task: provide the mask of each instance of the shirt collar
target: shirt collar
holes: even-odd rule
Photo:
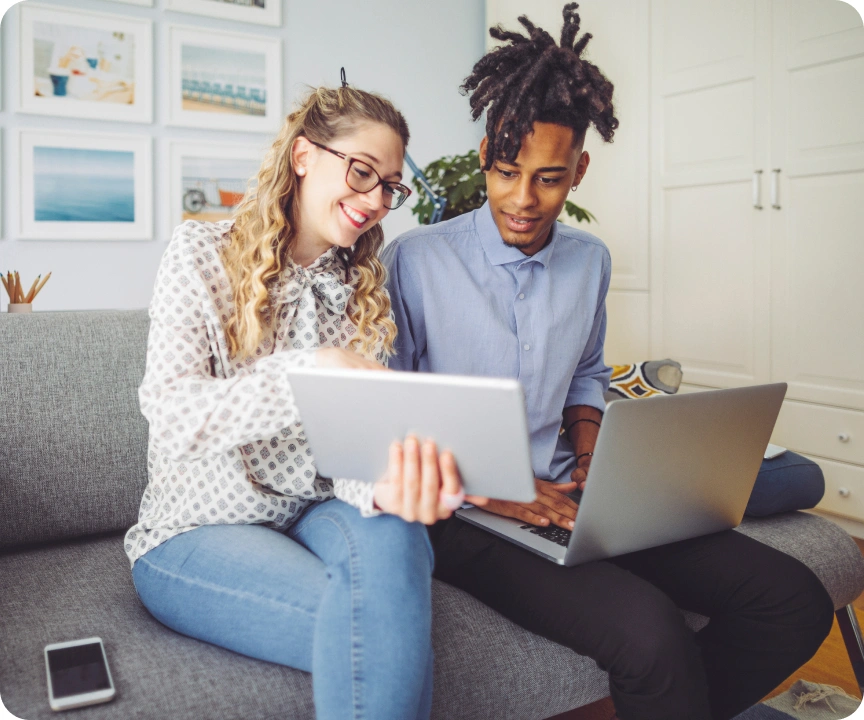
[[[475,214],[475,227],[482,246],[491,264],[497,266],[521,261],[532,262],[538,262],[547,268],[558,237],[558,222],[553,223],[550,233],[550,238],[546,245],[535,256],[527,256],[517,248],[504,243],[493,218],[490,204],[488,200]]]

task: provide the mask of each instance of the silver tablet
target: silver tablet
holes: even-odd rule
[[[433,438],[441,450],[453,451],[467,494],[524,502],[533,501],[535,493],[525,406],[521,385],[516,380],[388,371],[296,369],[288,373],[300,415],[321,475],[375,482],[386,473],[390,443],[413,433],[420,439]]]

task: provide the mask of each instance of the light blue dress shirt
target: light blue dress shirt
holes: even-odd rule
[[[571,445],[559,433],[564,407],[587,405],[605,411],[604,395],[611,373],[603,359],[606,319],[605,301],[611,276],[611,256],[602,241],[587,232],[556,222],[547,245],[531,258],[503,242],[487,203],[481,209],[433,226],[423,226],[398,237],[382,251],[382,260],[389,270],[388,286],[398,331],[395,356],[388,362],[392,369],[519,379],[524,389],[535,477],[565,482],[576,463]]]

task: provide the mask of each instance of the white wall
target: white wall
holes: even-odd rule
[[[155,0],[156,7],[148,8],[104,0],[45,0],[52,5],[150,19],[154,24],[154,123],[150,125],[49,117],[16,113],[19,79],[17,7],[12,8],[3,16],[0,61],[2,156],[2,198],[0,202],[0,270],[17,269],[27,285],[37,274],[54,273],[35,304],[35,310],[136,308],[148,305],[157,266],[164,250],[169,221],[163,199],[169,178],[167,145],[171,141],[268,144],[266,135],[167,126],[167,70],[168,26],[173,24],[225,30],[281,38],[283,47],[284,102],[286,112],[305,85],[338,84],[340,66],[345,66],[349,83],[390,97],[407,118],[412,135],[409,154],[421,166],[445,154],[462,153],[478,145],[483,126],[471,124],[467,99],[458,94],[458,86],[484,51],[485,9],[484,0],[365,0],[284,0],[282,28],[234,22],[164,10],[165,0]],[[18,239],[18,176],[13,145],[17,128],[144,135],[153,138],[154,172],[154,240],[145,242],[39,241]],[[390,238],[416,225],[408,203],[384,220],[385,234]]]

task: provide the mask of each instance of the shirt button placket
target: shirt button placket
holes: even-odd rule
[[[523,383],[530,384],[534,373],[533,359],[530,354],[531,346],[531,330],[530,307],[525,301],[529,288],[525,285],[530,285],[532,277],[532,269],[530,263],[518,267],[517,277],[519,281],[516,296],[514,302],[514,315],[516,319],[516,333],[520,349],[520,369],[519,378]]]

